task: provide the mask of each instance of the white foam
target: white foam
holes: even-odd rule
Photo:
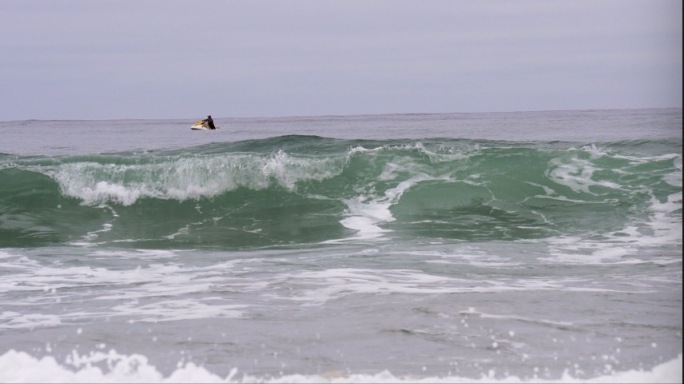
[[[297,182],[304,180],[323,180],[339,175],[348,160],[348,157],[337,156],[321,158],[309,157],[295,157],[291,156],[281,149],[269,158],[266,159],[261,167],[261,171],[265,178],[272,177],[276,179],[280,185],[290,190],[294,188]]]
[[[682,186],[682,156],[678,156],[673,159],[673,165],[677,170],[668,174],[664,176],[663,180],[667,183],[673,186],[677,186],[681,188]]]
[[[664,244],[682,245],[682,223],[681,219],[682,199],[682,190],[669,195],[662,201],[651,191],[647,189],[643,191],[650,194],[647,209],[648,216],[640,221],[627,222],[623,228],[603,234],[606,239],[599,241],[588,240],[574,236],[548,239],[550,256],[541,260],[565,263],[590,264],[628,264],[648,262],[656,262],[663,264],[681,262],[681,254],[670,257],[662,257],[655,259],[649,253],[647,258],[639,258],[638,255],[644,254],[643,247],[660,247]],[[558,158],[550,163],[558,166],[555,170],[547,171],[557,183],[565,185],[576,191],[589,192],[589,186],[594,185],[611,186],[604,183],[592,181],[593,168],[584,161],[575,159],[569,164],[562,165]],[[678,170],[663,176],[663,182],[682,188],[681,155],[666,155],[654,158],[628,158],[632,163],[642,163],[648,161],[673,159],[674,165]],[[536,196],[540,198],[553,198],[548,196]],[[561,200],[564,198],[552,197]]]
[[[433,275],[419,270],[398,270],[382,271],[354,268],[333,268],[319,271],[305,271],[280,274],[272,279],[269,284],[279,286],[287,282],[293,288],[281,294],[276,291],[266,292],[263,296],[299,302],[304,306],[319,306],[338,299],[352,295],[382,295],[393,294],[426,295],[476,293],[487,293],[521,291],[540,291],[615,292],[615,290],[591,285],[586,280],[570,278],[511,280],[506,279],[481,281],[476,284],[471,280]]]
[[[60,315],[38,314],[22,314],[10,311],[3,311],[0,315],[0,323],[2,324],[2,328],[15,329],[32,329],[38,327],[52,327],[61,324]]]
[[[535,318],[531,318],[519,316],[511,315],[497,315],[484,313],[479,311],[472,307],[470,307],[465,310],[459,311],[459,315],[464,316],[472,316],[476,317],[497,319],[514,320],[522,322],[546,325],[549,326],[554,327],[571,328],[575,326],[572,323],[568,322],[557,321]]]
[[[179,158],[165,158],[153,163],[141,164],[101,164],[93,162],[69,163],[35,169],[57,180],[63,194],[80,199],[87,205],[99,205],[109,202],[113,202],[128,206],[145,197],[151,198],[184,200],[215,196],[242,186],[256,190],[266,188],[275,182],[288,189],[294,188],[297,182],[304,180],[321,180],[341,174],[349,155],[341,156],[311,157],[294,157],[281,150],[273,154],[261,155],[242,153],[224,154],[210,157],[202,156]]]
[[[0,250],[0,259],[8,258],[12,258],[17,257],[13,254],[9,253],[4,250]]]
[[[616,183],[608,181],[597,181],[592,179],[594,173],[596,169],[590,161],[574,157],[569,161],[557,158],[549,161],[549,169],[546,170],[546,176],[551,180],[558,184],[566,186],[576,192],[582,192],[594,195],[594,193],[590,191],[590,187],[595,186],[599,186],[612,189],[620,190],[621,186]]]
[[[682,237],[682,226],[681,215],[677,220],[672,217],[674,213],[682,210],[682,192],[680,191],[668,196],[666,202],[661,202],[653,196],[650,201],[650,209],[652,213],[650,223],[650,225],[654,232],[653,238],[658,244],[666,241],[671,242],[677,242],[681,243]]]
[[[379,197],[373,197],[359,196],[353,199],[348,199],[344,201],[347,206],[347,216],[339,222],[347,228],[357,231],[357,234],[350,239],[360,239],[364,240],[380,238],[388,230],[380,227],[381,224],[391,222],[395,220],[390,210],[391,206],[397,203],[403,193],[418,183],[430,179],[427,175],[421,173],[401,182],[396,186],[385,191],[383,195]],[[383,175],[388,179],[392,178],[391,174],[394,173],[397,167],[395,164],[390,163],[384,168]]]
[[[609,374],[586,379],[576,378],[566,371],[561,378],[552,380],[537,378],[526,379],[513,375],[498,376],[494,370],[483,372],[480,377],[448,376],[428,376],[421,374],[397,376],[386,370],[380,370],[376,373],[351,373],[346,370],[330,371],[319,374],[293,374],[277,376],[264,376],[241,374],[238,368],[232,368],[227,376],[221,376],[191,362],[179,363],[177,369],[165,377],[145,356],[138,354],[124,355],[111,350],[107,353],[96,351],[86,355],[80,355],[74,351],[62,365],[52,356],[37,358],[25,352],[10,350],[0,356],[0,382],[35,383],[40,382],[70,382],[74,383],[115,382],[183,383],[187,382],[228,383],[474,383],[670,383],[682,383],[682,354],[649,370],[637,369],[622,371],[614,371]]]
[[[678,192],[668,196],[666,201],[662,202],[653,195],[650,199],[648,209],[650,214],[642,223],[628,223],[621,229],[603,234],[608,240],[594,241],[575,236],[568,236],[548,239],[550,253],[549,257],[540,260],[565,263],[584,264],[631,264],[647,262],[657,262],[663,264],[681,262],[681,253],[670,258],[662,257],[654,260],[650,254],[648,258],[640,258],[636,255],[644,254],[643,247],[660,247],[664,244],[682,244],[682,229],[681,214],[677,213],[682,209],[682,192]]]
[[[377,224],[395,221],[389,209],[392,203],[385,201],[376,201],[364,202],[362,198],[345,200],[348,210],[349,217],[343,219],[339,222],[347,228],[358,231],[354,239],[371,239],[380,237],[386,230],[382,228]]]
[[[17,293],[25,296],[22,304],[34,306],[32,311],[19,313],[6,310],[0,313],[0,329],[32,329],[38,327],[48,327],[78,321],[83,318],[96,319],[108,317],[123,317],[133,322],[154,322],[204,318],[237,318],[242,316],[244,305],[235,302],[229,298],[206,294],[200,298],[189,299],[193,294],[214,292],[217,284],[222,284],[249,289],[256,284],[262,284],[230,275],[224,276],[216,271],[224,264],[201,267],[191,267],[173,263],[177,255],[171,251],[138,251],[102,250],[89,255],[94,259],[133,259],[137,262],[144,262],[150,265],[135,267],[135,263],[125,269],[84,266],[42,265],[22,257],[0,259],[3,269],[11,268],[12,272],[0,280],[0,291]],[[107,310],[51,312],[52,304],[72,299],[76,294],[79,299],[102,304]],[[81,287],[109,286],[117,289],[84,292]],[[13,302],[0,301],[0,308],[12,308]],[[157,259],[167,264],[156,264]]]

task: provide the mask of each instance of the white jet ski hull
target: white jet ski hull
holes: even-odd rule
[[[196,122],[191,126],[192,131],[193,130],[211,130],[213,129],[209,127],[207,123],[201,120]],[[215,128],[218,129],[218,127]]]

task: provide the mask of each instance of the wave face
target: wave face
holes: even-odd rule
[[[667,236],[668,231],[681,230],[681,144],[659,141],[626,141],[583,146],[560,142],[516,142],[446,139],[406,140],[346,140],[307,136],[281,136],[268,139],[204,145],[176,150],[54,157],[21,157],[0,154],[0,247],[29,247],[62,243],[107,244],[145,248],[208,248],[235,249],[343,242],[411,239],[479,241],[533,240],[559,236],[607,239],[643,234]]]

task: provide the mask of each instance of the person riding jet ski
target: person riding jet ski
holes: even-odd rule
[[[207,123],[210,129],[216,129],[212,118],[211,115],[208,115],[206,119],[202,120],[203,123]]]

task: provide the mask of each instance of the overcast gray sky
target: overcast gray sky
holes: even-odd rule
[[[175,118],[224,117],[398,113],[510,111],[625,108],[682,107],[682,0],[362,0],[215,0],[102,1],[2,0],[0,4],[0,120],[47,119]]]

